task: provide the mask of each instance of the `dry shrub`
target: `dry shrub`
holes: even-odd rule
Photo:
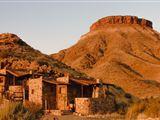
[[[42,108],[41,105],[36,104],[32,102],[27,101],[24,103],[24,107],[29,111],[30,111],[31,114],[36,115],[35,117],[37,117],[43,114]]]
[[[141,101],[139,102],[138,102],[132,105],[128,110],[126,116],[127,120],[135,120],[138,115],[139,114],[143,112],[145,108],[145,103]]]
[[[130,107],[129,108],[126,115],[126,119],[129,120],[135,120],[140,113],[141,115],[141,113],[148,117],[155,118],[159,118],[160,116],[160,97],[158,98],[152,98],[141,100],[140,101],[135,103]]]
[[[0,111],[0,120],[34,120],[40,117],[40,114],[38,110],[36,112],[34,107],[36,106],[32,106],[32,110],[33,110],[32,112],[30,107],[30,109],[24,106],[23,103],[19,102],[5,102],[1,110]]]
[[[13,102],[15,103],[11,102],[7,102],[9,103],[5,103],[3,106],[3,108],[4,109],[0,110],[0,120],[21,120],[30,118],[30,115],[29,115],[27,110],[25,109],[21,103],[15,102],[17,103]]]

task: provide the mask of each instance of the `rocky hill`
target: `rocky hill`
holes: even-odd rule
[[[107,83],[111,83],[117,85],[121,87],[126,91],[133,94],[138,97],[143,98],[153,96],[160,96],[160,33],[156,31],[152,28],[152,22],[135,16],[110,16],[101,19],[96,22],[90,27],[90,31],[86,34],[82,36],[78,42],[74,45],[67,49],[63,50],[56,54],[50,55],[54,58],[80,71],[85,73],[90,76],[100,79]]]
[[[3,69],[3,67],[7,67],[11,69],[24,69],[29,71],[31,70],[35,72],[45,73],[49,71],[53,71],[58,74],[60,74],[64,72],[68,72],[72,75],[76,77],[77,76],[81,76],[86,77],[86,75],[82,73],[76,71],[70,67],[54,59],[47,55],[41,53],[40,51],[36,50],[30,46],[17,36],[17,35],[9,33],[2,33],[4,34],[0,34],[0,65]]]

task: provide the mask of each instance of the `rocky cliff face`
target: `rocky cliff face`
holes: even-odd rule
[[[80,39],[76,44],[69,48],[61,51],[57,54],[53,54],[52,57],[69,65],[76,69],[84,72],[90,76],[95,78],[100,79],[107,83],[111,83],[121,87],[126,91],[135,95],[142,98],[146,97],[155,96],[160,96],[160,33],[152,29],[152,22],[133,16],[109,16],[111,17],[106,17],[99,20],[90,27],[90,31],[82,37]]]
[[[109,25],[123,24],[134,25],[139,25],[143,27],[147,27],[152,28],[152,22],[148,20],[140,18],[139,18],[136,16],[108,16],[110,17],[106,17],[99,20],[93,24],[92,25],[90,28],[90,31],[93,31],[97,29],[101,29],[104,28]]]

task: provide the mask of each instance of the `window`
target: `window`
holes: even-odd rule
[[[59,93],[61,94],[62,90],[61,86],[59,89]]]
[[[65,94],[66,92],[66,91],[65,87],[59,87],[59,94]]]
[[[3,79],[1,77],[0,79],[0,83],[3,83]]]
[[[34,94],[34,89],[32,89],[31,92],[31,94]]]

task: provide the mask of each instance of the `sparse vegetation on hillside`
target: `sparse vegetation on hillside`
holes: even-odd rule
[[[1,59],[10,57],[11,56],[15,53],[14,52],[9,50],[4,50],[0,52],[0,57]]]
[[[109,95],[110,95],[115,97],[116,107],[116,112],[123,115],[126,114],[127,111],[131,104],[136,103],[139,99],[130,94],[125,92],[123,89],[112,84],[110,84],[108,85],[109,91],[108,90],[106,94]]]
[[[36,50],[30,46],[22,40],[17,36],[13,34],[7,33],[5,34],[0,34],[0,61],[4,63],[4,65],[10,67],[14,69],[29,69],[45,71],[49,70],[55,70],[63,72],[68,72],[72,75],[74,76],[87,77],[84,73],[79,72],[73,69],[69,66],[54,59],[49,56],[44,54],[37,50]],[[32,65],[32,62],[34,62],[34,65]],[[46,67],[44,67],[45,65]],[[43,69],[45,68],[45,70]]]

